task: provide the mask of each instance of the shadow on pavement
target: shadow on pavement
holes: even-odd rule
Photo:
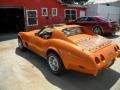
[[[107,35],[109,34],[103,36],[109,39],[119,38],[120,36],[120,35]]]
[[[42,72],[45,77],[49,82],[57,87],[58,87],[63,90],[110,90],[110,89],[117,81],[120,77],[120,74],[117,72],[111,69],[109,69],[100,73],[99,75],[95,77],[90,75],[87,75],[71,71],[66,72],[66,73],[61,76],[56,76],[51,73],[48,69],[46,60],[41,57],[38,55],[28,50],[24,52],[20,51],[17,47],[16,49],[16,54],[24,58],[28,61],[33,64],[33,66],[37,68]]]
[[[18,38],[17,37],[17,33],[0,33],[0,41],[4,41],[14,39]]]

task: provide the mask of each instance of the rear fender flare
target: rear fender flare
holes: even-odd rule
[[[54,47],[49,47],[46,51],[46,57],[47,55],[49,50],[53,50],[54,51],[60,56],[59,54],[59,50]]]
[[[68,69],[68,65],[64,63],[66,62],[64,61],[62,56],[61,55],[60,50],[58,50],[58,49],[54,47],[51,47],[47,49],[46,54],[46,56],[47,58],[48,50],[52,50],[56,52],[58,54],[62,61],[65,68],[66,69]]]

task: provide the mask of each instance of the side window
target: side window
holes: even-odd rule
[[[42,8],[42,16],[48,16],[48,9],[46,8]]]
[[[82,18],[78,18],[77,21],[84,22],[82,21],[87,21],[87,17],[80,17]]]
[[[27,26],[31,26],[38,25],[38,19],[37,10],[26,10],[27,20]]]
[[[76,20],[77,11],[73,9],[66,9],[65,12],[65,19],[68,20]]]
[[[44,28],[46,29],[41,29],[43,30],[39,32],[38,35],[39,36],[43,38],[47,39],[51,38],[53,30],[54,29],[48,28]]]
[[[52,16],[57,16],[57,8],[52,8]]]
[[[95,18],[89,17],[88,16],[87,21],[96,21]]]

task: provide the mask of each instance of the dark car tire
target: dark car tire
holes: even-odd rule
[[[18,37],[18,46],[20,50],[24,51],[26,48],[24,46],[20,37]]]
[[[92,27],[94,28],[92,29],[95,34],[102,35],[103,34],[102,29],[100,26],[94,26],[96,27]]]
[[[116,35],[116,32],[112,32],[114,33],[111,33],[109,34],[113,36]]]
[[[48,56],[48,65],[51,72],[56,75],[60,75],[63,74],[63,73],[65,70],[63,63],[61,59],[58,54],[54,53],[49,53]]]

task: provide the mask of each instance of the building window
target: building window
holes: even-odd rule
[[[84,11],[80,11],[80,17],[84,17],[86,12]]]
[[[57,16],[57,8],[52,8],[52,16]]]
[[[74,9],[66,9],[65,12],[65,20],[76,20],[77,14],[76,15],[76,10]]]
[[[48,16],[48,12],[47,8],[42,8],[42,16]]]
[[[27,26],[31,26],[38,25],[38,19],[37,10],[26,10],[27,18]]]

